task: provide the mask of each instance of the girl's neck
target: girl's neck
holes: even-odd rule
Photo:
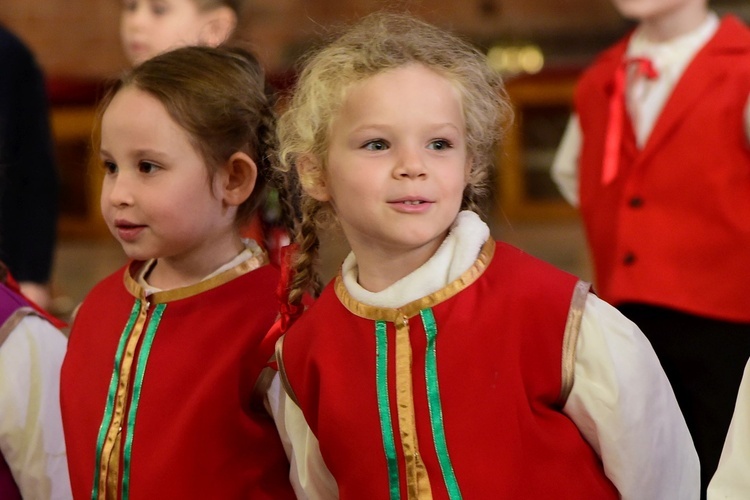
[[[210,239],[210,243],[205,243],[203,251],[190,252],[176,256],[160,257],[156,259],[156,263],[147,278],[148,284],[161,290],[169,290],[197,284],[222,266],[230,262],[242,252],[245,247],[240,237],[236,235],[235,237],[225,239],[223,242]]]
[[[382,249],[362,248],[352,248],[357,260],[358,276],[358,282],[365,290],[376,293],[384,290],[425,264],[435,253],[444,239],[432,241],[421,247],[404,251],[383,252]]]
[[[687,2],[683,7],[667,13],[663,15],[641,20],[639,27],[640,30],[647,40],[657,43],[663,43],[689,33],[697,29],[706,19],[709,13],[708,9],[705,2]]]

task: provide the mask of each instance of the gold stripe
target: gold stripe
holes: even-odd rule
[[[496,245],[494,240],[489,239],[484,244],[475,263],[459,277],[437,292],[416,300],[396,309],[372,306],[356,301],[348,292],[339,273],[333,286],[337,296],[346,309],[357,316],[371,320],[383,320],[394,323],[396,328],[396,394],[400,436],[406,464],[406,474],[408,499],[432,499],[432,494],[428,474],[419,453],[416,431],[412,378],[412,355],[409,336],[409,319],[419,314],[421,310],[432,307],[454,296],[474,283],[484,272],[494,256]]]
[[[0,347],[16,327],[26,316],[33,315],[38,315],[32,307],[19,307],[16,311],[14,311],[0,328]]]
[[[408,499],[427,499],[432,498],[428,474],[419,453],[414,405],[412,377],[412,354],[409,335],[409,319],[402,316],[396,323],[396,343],[395,347],[396,369],[396,400],[400,434],[405,463]]]
[[[189,286],[154,293],[149,296],[149,301],[154,304],[159,304],[191,297],[220,286],[235,279],[240,276],[257,269],[269,263],[269,259],[267,254],[265,252],[246,260],[234,267],[211,278]],[[124,279],[125,287],[133,296],[143,298],[145,297],[145,292],[134,277],[137,273],[135,267],[132,273],[129,267],[125,272]]]
[[[272,412],[267,403],[267,399],[266,395],[276,373],[270,366],[266,366],[261,371],[253,388],[250,398],[250,406],[257,411],[266,410],[268,414],[272,416]],[[275,358],[272,356],[269,361],[271,361]]]
[[[136,350],[141,336],[145,329],[149,303],[142,300],[138,318],[129,336],[123,357],[118,383],[113,414],[106,436],[101,455],[101,462],[98,466],[99,470],[99,498],[117,498],[119,481],[120,453],[120,440],[125,411],[126,401]]]
[[[572,297],[564,332],[562,358],[562,381],[559,402],[562,406],[565,404],[572,388],[574,380],[574,371],[576,356],[576,347],[586,301],[590,287],[589,283],[579,280],[576,284]]]
[[[378,307],[361,303],[355,300],[347,291],[340,274],[336,277],[335,286],[335,292],[342,304],[351,312],[360,317],[372,320],[383,320],[395,323],[402,316],[410,318],[418,314],[421,310],[432,307],[454,296],[474,283],[484,272],[491,261],[494,254],[496,245],[494,240],[490,239],[483,245],[475,264],[455,280],[442,289],[432,294],[407,304],[397,309]]]
[[[277,340],[275,348],[276,358],[281,382],[285,391],[292,401],[299,407],[300,407],[299,403],[289,381],[284,367],[283,356],[283,344],[285,336],[284,334]]]

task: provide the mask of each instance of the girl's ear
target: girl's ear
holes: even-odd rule
[[[229,159],[219,173],[221,196],[226,203],[231,206],[238,206],[248,199],[252,193],[255,186],[258,173],[256,163],[246,153],[240,152],[236,152]]]
[[[311,155],[304,155],[299,157],[296,163],[301,186],[304,192],[319,202],[327,202],[331,200],[331,196],[327,187],[323,170],[320,165],[319,161]]]
[[[228,39],[237,26],[237,17],[234,11],[229,6],[221,6],[211,10],[207,14],[207,23],[201,34],[201,43],[211,47],[217,47]]]

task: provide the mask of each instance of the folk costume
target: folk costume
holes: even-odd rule
[[[252,241],[240,256],[196,285],[158,292],[147,284],[148,273],[157,262],[134,262],[100,282],[83,302],[73,324],[68,352],[62,370],[62,406],[73,491],[76,498],[172,498],[273,499],[294,498],[288,479],[288,461],[256,383],[273,352],[273,341],[265,343],[265,336],[275,319],[278,270],[267,264],[267,255]]]
[[[38,499],[70,499],[71,495],[59,403],[60,369],[66,349],[66,338],[61,332],[12,287],[0,282],[0,496],[3,500]]]
[[[292,463],[303,495],[312,498],[619,498],[697,498],[698,460],[669,386],[648,344],[635,326],[589,292],[586,284],[509,246],[489,239],[489,229],[473,212],[462,212],[438,252],[420,268],[380,293],[371,293],[357,285],[357,264],[353,253],[345,260],[341,274],[276,345],[280,375],[272,387],[280,391],[271,404],[283,439],[290,442]],[[663,417],[657,421],[646,417],[645,408],[654,405]]]
[[[750,296],[746,293],[747,271],[750,266],[750,143],[750,30],[734,17],[718,18],[713,12],[695,31],[664,43],[649,42],[638,29],[602,54],[581,78],[575,97],[575,111],[552,168],[563,195],[580,208],[594,265],[596,292],[638,324],[651,342],[673,386],[701,458],[704,490],[717,464],[731,416],[744,365],[750,355]],[[617,92],[619,79],[624,79],[623,95]],[[616,114],[618,103],[626,108],[621,115]]]

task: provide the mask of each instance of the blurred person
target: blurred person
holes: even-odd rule
[[[60,368],[65,354],[67,341],[64,335],[58,328],[62,325],[29,302],[22,296],[5,266],[0,263],[0,500],[14,500],[24,498],[28,500],[69,499],[71,495],[59,402]]]
[[[553,175],[566,199],[580,208],[594,265],[596,292],[636,323],[649,338],[671,382],[701,459],[702,495],[718,463],[745,364],[750,356],[750,296],[747,292],[750,258],[750,30],[733,15],[721,19],[709,9],[707,0],[613,0],[621,15],[639,22],[633,31],[598,57],[581,78],[575,96],[575,110],[553,165]]]
[[[48,106],[44,78],[30,50],[13,34],[0,25],[0,141],[0,257],[11,270],[25,296],[42,307],[48,307],[51,301],[50,282],[55,244],[58,209],[59,183],[49,122]]]
[[[234,31],[238,23],[242,0],[123,0],[120,27],[121,42],[127,58],[133,66],[164,52],[184,46],[197,45],[217,46],[226,41]]]

